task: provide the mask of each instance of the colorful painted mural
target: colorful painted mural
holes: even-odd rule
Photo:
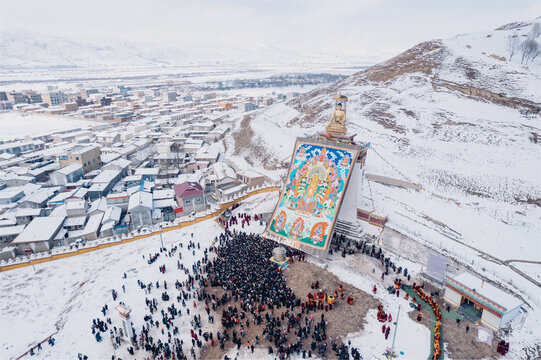
[[[327,248],[330,238],[332,229],[337,217],[340,206],[359,150],[353,149],[345,149],[335,145],[325,145],[303,141],[298,141],[296,146],[287,180],[266,232],[272,237],[276,236],[282,239],[304,244],[322,250]]]

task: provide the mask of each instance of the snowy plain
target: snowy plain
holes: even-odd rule
[[[98,122],[71,118],[67,116],[57,116],[34,114],[26,114],[15,112],[0,113],[0,140],[7,140],[17,138],[23,138],[28,135],[36,135],[58,131],[80,128],[85,129],[93,125],[99,124]]]

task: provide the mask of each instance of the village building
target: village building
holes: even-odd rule
[[[153,198],[151,193],[143,191],[137,191],[130,196],[128,207],[128,213],[130,214],[131,222],[134,228],[138,228],[151,225],[152,223]]]
[[[492,328],[498,330],[504,326],[521,312],[521,306],[525,304],[523,301],[469,273],[465,272],[461,274],[453,277],[447,277],[445,284],[445,291],[444,296],[445,300],[458,307],[457,311],[473,322],[477,323],[479,322]]]
[[[76,182],[82,178],[84,174],[83,171],[83,167],[81,164],[73,163],[62,168],[50,174],[50,180],[53,185],[67,185],[65,184]]]
[[[38,217],[32,220],[32,221],[11,243],[18,248],[16,251],[18,255],[23,254],[33,253],[46,251],[50,249],[52,245],[52,242],[61,229],[65,219],[64,217]]]
[[[65,155],[59,156],[60,164],[61,168],[75,163],[81,165],[85,174],[101,166],[101,153],[99,147],[94,145],[78,147],[69,152]]]
[[[250,188],[258,186],[262,186],[265,182],[265,176],[250,170],[247,170],[243,171],[237,172],[237,179],[241,182],[245,184]]]
[[[203,189],[199,183],[195,182],[183,182],[183,183],[174,185],[173,189],[174,189],[177,202],[179,207],[176,211],[177,216],[189,215],[196,212],[205,211],[207,207],[205,193]]]

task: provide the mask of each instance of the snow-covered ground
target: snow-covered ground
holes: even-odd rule
[[[525,325],[513,325],[512,341],[531,346],[541,339],[533,334],[536,324],[541,317],[541,293],[538,286],[540,265],[510,261],[517,260],[540,261],[541,240],[541,190],[539,160],[540,115],[525,112],[526,106],[517,108],[500,104],[490,93],[509,98],[515,97],[525,104],[541,104],[541,61],[537,59],[524,67],[518,53],[509,63],[506,46],[508,39],[516,35],[522,40],[531,32],[533,22],[520,24],[478,34],[466,34],[447,40],[422,44],[388,61],[329,86],[319,88],[286,104],[277,104],[255,112],[249,125],[254,133],[254,147],[267,149],[262,159],[248,147],[235,154],[228,146],[233,161],[242,163],[246,157],[261,172],[278,179],[287,172],[287,164],[270,168],[268,164],[288,163],[297,137],[310,135],[323,130],[330,118],[334,107],[332,97],[341,93],[349,98],[347,110],[349,132],[357,134],[356,141],[371,142],[366,163],[366,172],[420,183],[424,190],[419,191],[389,186],[374,182],[364,182],[364,207],[389,218],[387,226],[469,267],[524,299],[529,305]],[[447,82],[485,96],[468,96],[460,91],[436,86],[437,82]],[[509,267],[508,263],[526,274],[526,277]],[[515,351],[515,358],[524,356]]]
[[[167,307],[171,302],[161,302],[162,285],[147,296],[137,284],[137,280],[147,283],[166,280],[168,284],[168,292],[173,298],[177,295],[173,285],[176,280],[184,281],[187,275],[177,270],[178,252],[169,257],[162,253],[154,264],[147,264],[148,255],[159,252],[160,236],[155,236],[130,243],[51,262],[0,273],[0,346],[1,358],[12,359],[23,353],[32,345],[58,331],[54,336],[56,340],[54,348],[45,343],[37,358],[50,359],[66,359],[75,358],[79,352],[92,358],[107,359],[113,354],[124,359],[130,358],[125,345],[114,351],[108,336],[104,336],[101,343],[97,343],[91,332],[92,318],[104,319],[100,310],[106,303],[110,309],[107,314],[113,321],[113,325],[118,327],[119,321],[114,307],[120,300],[132,308],[131,320],[138,332],[144,323],[143,316],[147,313],[145,297],[158,299],[158,311]],[[368,275],[369,262],[366,266],[367,272],[360,271],[355,257],[340,258],[337,254],[332,260],[322,263],[312,258],[308,260],[319,266],[325,266],[342,281],[370,294],[374,283],[380,289],[375,296],[395,318],[400,305],[401,309],[395,347],[400,359],[426,359],[430,351],[430,330],[410,318],[407,313],[411,310],[407,301],[383,290],[381,284]],[[167,250],[182,243],[183,247],[177,250],[182,253],[182,262],[187,268],[202,257],[204,248],[209,247],[221,230],[215,220],[208,220],[190,227],[163,233],[163,241]],[[364,330],[349,334],[345,340],[351,340],[351,345],[359,349],[364,359],[384,359],[383,353],[390,345],[395,329],[393,325],[389,340],[385,341],[381,329],[381,325],[372,309],[363,320]],[[534,345],[538,336],[535,331],[539,318],[537,312],[525,319],[517,318],[514,322],[515,330],[509,339],[514,345],[511,354],[512,358],[520,358],[520,347]],[[242,203],[233,213],[265,213],[273,210],[277,199],[277,192],[255,195]],[[190,343],[189,323],[194,314],[202,311],[201,307],[190,306],[190,316],[181,308],[183,316],[174,320],[174,325],[180,328],[179,338],[185,342],[184,351],[189,353]],[[391,255],[392,260],[408,268],[413,277],[419,274],[421,265]],[[253,220],[249,226],[236,225],[232,227],[250,233],[260,233],[266,228]],[[253,354],[243,347],[239,354],[239,359],[267,358],[265,350],[258,350]],[[200,243],[201,249],[195,249],[195,257],[186,247],[192,232],[194,241]],[[205,330],[217,331],[218,322],[214,325],[208,324],[206,314],[202,314],[203,326]],[[119,296],[117,301],[112,301],[111,289],[116,289]],[[157,268],[163,264],[167,266],[165,274],[161,274]],[[157,339],[160,335],[155,326],[150,333]],[[141,358],[147,354],[140,352],[133,358]],[[236,350],[232,350],[227,356],[236,357]],[[125,294],[122,290],[122,284],[127,289]],[[127,273],[127,278],[123,280],[122,274]]]
[[[35,135],[45,133],[50,133],[56,131],[79,128],[86,129],[88,126],[98,124],[97,122],[71,118],[66,116],[58,116],[31,114],[25,114],[17,112],[5,112],[0,114],[0,140],[5,140],[17,138],[22,138],[28,135]]]
[[[44,339],[59,329],[54,347],[44,344],[38,358],[51,359],[74,359],[79,352],[96,359],[108,359],[114,354],[124,359],[130,358],[125,348],[113,353],[108,334],[99,344],[91,333],[92,320],[96,318],[105,319],[100,311],[106,303],[110,309],[106,317],[111,317],[118,328],[119,322],[115,307],[120,300],[133,309],[131,318],[138,333],[144,323],[143,317],[148,311],[145,304],[145,296],[158,299],[158,310],[171,305],[160,300],[163,287],[153,289],[149,296],[138,286],[137,279],[146,284],[167,281],[169,295],[175,296],[174,284],[177,279],[181,281],[186,279],[184,272],[177,271],[178,254],[168,258],[163,252],[154,264],[149,265],[146,261],[149,255],[160,251],[160,236],[154,236],[142,240],[48,263],[41,264],[12,271],[0,274],[0,346],[3,359],[16,358],[37,342]],[[182,254],[182,261],[188,269],[196,261],[203,257],[203,249],[209,246],[221,230],[215,220],[208,220],[191,227],[163,233],[163,241],[166,248],[182,243],[184,247],[178,249]],[[186,344],[190,342],[189,323],[192,318],[182,308],[183,316],[175,320],[175,325],[181,329],[180,336]],[[195,250],[195,256],[186,247],[190,240],[201,243],[201,250]],[[116,289],[119,296],[116,302],[112,300],[111,289]],[[162,275],[157,268],[166,264],[166,272]],[[204,326],[208,328],[206,314],[202,317]],[[158,337],[155,326],[153,336]],[[121,278],[125,272],[128,279]],[[126,294],[122,290],[122,284],[126,289]],[[189,352],[189,348],[185,346],[184,350]]]

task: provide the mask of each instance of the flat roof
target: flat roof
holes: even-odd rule
[[[457,283],[465,287],[473,294],[477,294],[504,308],[508,312],[523,304],[524,302],[509,293],[498,288],[467,272],[461,274],[454,277],[448,277],[447,282],[454,286]]]
[[[70,217],[65,220],[63,226],[82,226],[85,224],[86,220],[86,216],[81,216],[77,217]]]
[[[92,150],[99,147],[96,145],[91,145],[87,146],[81,146],[77,147],[67,153],[71,154],[81,154]]]
[[[52,240],[58,231],[62,227],[65,217],[61,216],[55,217],[49,216],[47,217],[37,217],[33,219],[30,223],[17,238],[14,239],[12,243],[14,244],[35,242],[46,241]]]
[[[174,189],[164,189],[160,190],[155,190],[153,193],[153,199],[155,200],[159,200],[173,198],[175,197],[175,193]]]
[[[258,173],[250,170],[243,170],[245,171],[241,171],[237,172],[237,175],[243,176],[249,178],[255,178],[264,177],[264,175]]]

